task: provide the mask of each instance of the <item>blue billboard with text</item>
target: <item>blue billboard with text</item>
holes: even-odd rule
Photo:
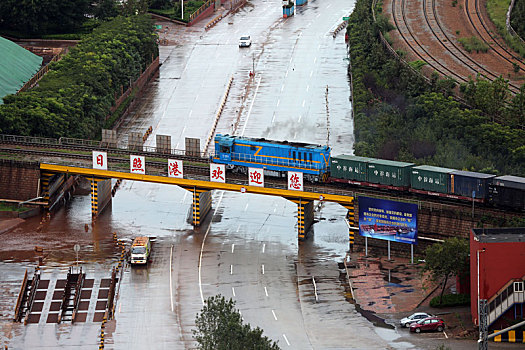
[[[408,203],[365,197],[358,197],[359,211],[359,231],[361,236],[412,244],[417,244],[417,205]]]

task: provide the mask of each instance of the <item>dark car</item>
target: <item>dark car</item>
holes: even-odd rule
[[[438,330],[436,331],[441,332],[445,329],[445,324],[443,320],[437,317],[429,317],[416,322],[411,324],[410,327],[410,331],[413,332],[419,333],[422,331],[431,331]]]

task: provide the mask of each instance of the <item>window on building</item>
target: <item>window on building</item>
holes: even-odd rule
[[[524,282],[514,282],[514,292],[524,292]]]

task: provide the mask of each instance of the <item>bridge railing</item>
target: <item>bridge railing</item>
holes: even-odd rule
[[[138,152],[153,157],[161,155],[186,156],[190,156],[200,158],[204,161],[208,159],[215,154],[213,151],[209,152],[190,152],[190,155],[186,150],[176,149],[169,149],[144,145],[140,146],[136,149],[124,147],[120,147],[100,141],[62,137],[58,139],[52,138],[36,137],[13,135],[8,135],[0,134],[0,143],[12,143],[30,145],[66,147],[79,147],[96,150],[105,150],[109,152],[124,153],[134,153]]]
[[[263,164],[286,167],[291,167],[304,168],[313,170],[322,169],[322,167],[318,164],[308,160],[294,160],[278,158],[273,158],[266,156],[255,156],[250,154],[240,153],[231,153],[231,158],[233,161],[238,160],[236,161],[253,162]]]

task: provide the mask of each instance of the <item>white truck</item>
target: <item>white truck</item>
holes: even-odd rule
[[[141,264],[147,264],[151,250],[151,243],[149,238],[144,236],[140,236],[135,238],[131,247],[131,258],[130,262],[132,265]]]

